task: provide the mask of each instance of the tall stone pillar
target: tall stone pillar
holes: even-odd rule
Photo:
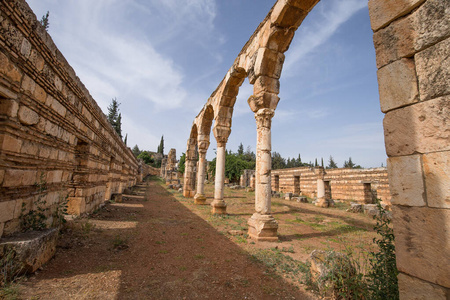
[[[212,214],[226,214],[226,204],[223,199],[224,192],[225,170],[225,165],[226,143],[227,139],[222,137],[223,138],[217,139],[217,149],[216,166],[215,183],[215,187],[214,200],[211,204],[212,208]]]
[[[328,207],[330,202],[326,199],[325,194],[325,185],[324,178],[325,172],[323,168],[321,167],[316,167],[315,166],[314,171],[317,176],[317,201],[315,205],[317,206],[324,207]]]
[[[195,196],[196,182],[196,167],[197,149],[196,151],[197,143],[197,138],[189,138],[188,141],[186,156],[185,165],[184,179],[183,190],[183,196],[187,198],[191,198]]]
[[[197,180],[197,191],[195,196],[194,197],[194,203],[197,204],[204,204],[206,200],[206,198],[204,194],[204,185],[206,174],[205,175],[206,165],[206,154],[207,150],[205,149],[199,149],[199,159],[198,163]]]
[[[274,110],[269,108],[261,108],[255,113],[255,117],[257,126],[257,141],[255,191],[255,209],[256,211],[248,221],[249,229],[248,233],[250,237],[257,240],[274,241],[278,240],[277,233],[278,224],[271,214],[271,120],[274,115]]]

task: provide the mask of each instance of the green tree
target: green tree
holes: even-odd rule
[[[244,147],[242,143],[240,143],[240,145],[238,147],[237,154],[242,156],[243,154],[244,156]]]
[[[352,161],[351,157],[350,156],[348,161],[344,161],[343,167],[346,168],[354,168],[355,166],[355,165]]]
[[[281,169],[286,168],[286,160],[278,153],[274,151],[273,153],[272,151],[272,169]]]
[[[324,165],[323,156],[321,159],[321,165],[323,169]]]
[[[42,17],[40,21],[41,25],[43,26],[46,31],[48,31],[49,25],[49,11],[46,11],[48,12],[44,15]]]
[[[150,165],[150,164],[154,163],[154,160],[151,155],[148,151],[142,151],[138,156],[137,158],[140,159],[142,159],[145,163]]]
[[[163,155],[164,155],[164,138],[162,135],[161,139],[159,147],[158,145],[157,153],[159,153]]]
[[[178,166],[178,172],[185,174],[184,173],[185,169],[185,165],[186,155],[187,154],[183,153],[182,154],[180,157],[179,163]]]
[[[327,167],[327,168],[331,169],[335,168],[339,168],[338,167],[332,156],[330,155],[329,163]]]
[[[124,139],[124,144],[127,145],[127,133]]]
[[[117,100],[116,98],[113,98],[111,103],[108,107],[108,113],[107,117],[108,121],[121,138],[122,138],[121,127],[121,115],[119,112],[119,108],[120,104]]]
[[[314,167],[317,167],[318,165],[317,157],[315,160]]]
[[[135,157],[138,157],[141,152],[141,151],[138,146],[137,143],[132,149],[132,151]]]

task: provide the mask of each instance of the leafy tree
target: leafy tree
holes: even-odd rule
[[[43,26],[46,31],[48,31],[49,25],[49,11],[46,11],[48,12],[44,15],[43,15],[41,20],[40,21],[41,25]]]
[[[235,182],[239,180],[243,170],[246,169],[250,169],[254,168],[254,161],[247,161],[241,156],[230,151],[226,151],[225,166],[225,176],[231,181]],[[216,157],[209,164],[209,168],[213,175],[215,175],[216,167]]]
[[[286,168],[286,161],[279,153],[274,151],[273,153],[272,151],[272,169],[281,169]]]
[[[239,155],[243,155],[244,153],[244,147],[242,143],[241,142],[238,148],[237,153]]]
[[[251,150],[250,146],[247,146],[247,148],[243,156],[244,159],[249,162],[253,162],[253,167],[249,168],[252,169],[253,169],[256,162],[256,156],[254,152],[252,151]]]
[[[113,98],[111,103],[108,107],[108,113],[107,117],[108,121],[121,138],[122,138],[121,127],[121,114],[119,113],[119,109],[120,103],[118,103],[117,99]]]
[[[137,157],[138,157],[141,152],[141,151],[138,146],[139,145],[135,145],[132,149],[132,151],[136,158]]]
[[[329,163],[327,167],[327,168],[331,169],[335,168],[339,168],[338,167],[332,156],[330,155]]]
[[[346,168],[354,168],[355,166],[355,165],[352,161],[351,157],[350,156],[348,161],[344,161],[343,167]]]
[[[182,156],[181,154],[178,166],[178,172],[180,172],[184,174],[185,169],[185,165],[186,155],[185,153],[182,153]]]
[[[137,158],[140,159],[142,159],[145,163],[150,165],[150,164],[154,163],[154,160],[151,155],[148,151],[142,151],[138,156]]]
[[[161,139],[159,147],[158,145],[157,153],[159,153],[163,155],[164,155],[164,138],[162,135]]]

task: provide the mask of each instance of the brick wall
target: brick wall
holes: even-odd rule
[[[0,215],[0,237],[19,231],[19,217],[24,206],[25,214],[39,197],[46,201],[46,205],[50,208],[49,215],[66,196],[69,201],[69,208],[72,213],[78,214],[91,211],[115,193],[119,193],[125,188],[134,184],[139,177],[138,170],[139,166],[130,149],[125,146],[121,139],[110,126],[101,110],[53,42],[51,38],[38,22],[35,15],[23,0],[0,0]],[[48,190],[43,192],[35,185],[40,182],[45,183]]]
[[[391,197],[389,190],[389,183],[386,168],[354,169],[348,169],[341,168],[337,169],[325,169],[326,173],[324,179],[327,189],[327,193],[332,199],[341,200],[354,201],[364,203],[372,202],[372,197],[368,198],[367,186],[370,185],[370,192],[376,197],[389,205]],[[317,192],[317,175],[308,167],[272,170],[272,189],[284,193],[289,192],[298,194],[299,189],[304,196],[315,197]]]

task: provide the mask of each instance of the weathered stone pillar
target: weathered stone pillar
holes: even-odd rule
[[[183,190],[183,196],[187,198],[191,198],[195,196],[196,180],[196,167],[197,149],[196,151],[197,139],[195,138],[189,138],[188,141],[186,156],[185,165],[184,179]]]
[[[244,176],[243,173],[240,177],[240,186],[245,186]]]
[[[207,150],[205,149],[199,149],[199,159],[198,163],[197,180],[197,192],[195,196],[194,197],[194,203],[197,204],[204,204],[206,200],[206,198],[204,194],[204,183],[206,175],[205,173],[206,165],[206,154]]]
[[[217,140],[217,150],[216,163],[215,186],[214,200],[211,204],[213,214],[226,214],[226,204],[223,198],[224,193],[225,171],[225,165],[226,143],[227,139],[223,137]]]
[[[317,176],[317,201],[315,205],[321,207],[328,207],[329,203],[325,196],[325,185],[324,178],[325,172],[323,168],[321,167],[316,167],[315,166],[314,171]]]
[[[248,221],[249,229],[248,233],[250,237],[259,240],[274,241],[278,240],[277,233],[278,224],[271,214],[271,120],[274,115],[274,109],[262,108],[255,113],[255,117],[257,126],[257,144],[256,163],[255,208],[256,211]]]

